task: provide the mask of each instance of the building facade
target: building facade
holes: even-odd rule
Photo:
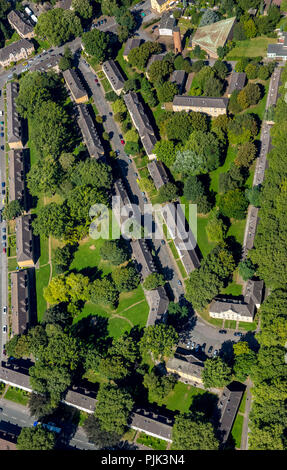
[[[0,50],[0,65],[3,67],[8,67],[11,63],[19,61],[23,59],[26,59],[35,51],[33,43],[26,39],[22,39],[1,49]]]
[[[88,99],[88,94],[83,85],[78,74],[77,73],[74,69],[69,69],[63,72],[63,74],[64,80],[65,78],[66,85],[70,92],[74,101],[78,104],[87,102],[89,98]]]
[[[18,96],[19,88],[19,84],[15,82],[8,82],[6,86],[6,92],[7,114],[7,126],[8,142],[10,149],[23,149],[22,132],[22,125],[21,118],[16,109],[16,99]]]
[[[201,112],[207,114],[214,117],[227,113],[228,98],[201,97],[194,96],[185,96],[175,95],[173,102],[173,112],[183,111],[190,112],[188,111]]]

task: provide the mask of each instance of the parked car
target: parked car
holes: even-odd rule
[[[212,352],[213,348],[213,346],[210,346],[208,350],[208,354],[210,354]]]
[[[4,145],[1,145],[1,150],[3,150],[4,152],[5,148]]]
[[[143,198],[144,203],[148,203],[148,201],[146,197]]]
[[[3,182],[1,183],[2,187],[5,187],[5,182]]]
[[[195,342],[192,342],[191,345],[191,349],[194,349],[195,347]]]
[[[111,112],[108,113],[110,114],[108,115],[113,116],[113,113]]]
[[[202,352],[205,352],[206,343],[203,343],[203,345],[201,347]]]
[[[128,158],[130,159],[128,159],[129,163],[132,163],[132,159]]]
[[[182,282],[179,280],[178,279],[177,284],[180,286],[182,286]]]
[[[122,138],[121,140],[121,144],[124,145],[125,145],[125,142]]]
[[[161,240],[161,245],[165,245],[165,240]]]
[[[4,306],[3,309],[3,314],[6,314],[7,312],[7,306]]]
[[[228,332],[226,330],[222,329],[218,331],[220,332],[218,333],[222,334],[226,334]]]
[[[1,137],[4,137],[4,133],[2,131],[0,134]]]
[[[187,341],[186,345],[187,349],[190,349],[191,345],[191,341]]]
[[[5,350],[4,347],[2,352],[5,357],[6,354],[6,348]],[[2,411],[1,407],[0,410],[1,411]]]
[[[6,235],[2,235],[2,240],[6,240]]]
[[[6,249],[7,248],[3,247],[3,250],[2,250],[5,255],[6,253]]]
[[[3,125],[4,125],[4,121],[0,121],[0,124]]]
[[[5,189],[2,189],[2,195],[5,195]]]
[[[200,350],[200,346],[198,343],[195,348],[195,352],[198,352]]]
[[[138,174],[135,172],[134,171],[134,175],[137,179],[138,178]]]
[[[2,227],[2,232],[5,233],[6,233],[6,227]]]
[[[234,336],[237,336],[242,337],[243,335],[243,333],[241,332],[236,332],[235,331]]]
[[[95,82],[98,83],[98,79],[96,78],[95,77]]]
[[[2,246],[6,248],[6,241],[2,241]]]
[[[7,327],[5,324],[3,327],[3,333],[6,333],[7,331]]]
[[[218,354],[218,350],[214,350],[213,355],[215,358]]]
[[[115,151],[116,155],[119,155],[121,153],[119,152],[121,151],[117,150]]]

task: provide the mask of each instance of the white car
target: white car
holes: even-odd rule
[[[5,305],[3,308],[3,314],[6,314],[7,312],[7,308]]]
[[[3,327],[3,333],[6,333],[7,331],[7,327],[5,324]]]

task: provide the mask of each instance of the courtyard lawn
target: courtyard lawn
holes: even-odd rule
[[[176,262],[180,272],[183,278],[186,278],[188,276],[186,271],[181,260],[177,260]]]
[[[70,267],[71,271],[75,270],[75,271],[79,272],[87,270],[94,270],[94,272],[101,271],[103,275],[109,274],[113,268],[111,264],[107,261],[101,259],[100,250],[103,245],[105,240],[101,238],[97,239],[92,239],[89,237],[80,242],[77,250],[74,255],[74,258]]]
[[[268,44],[275,43],[277,42],[277,38],[257,37],[255,38],[249,39],[241,41],[237,41],[236,46],[227,54],[226,59],[228,60],[232,58],[247,57],[256,57],[260,56],[265,57],[267,52],[267,48]]]
[[[40,268],[41,269],[36,269],[36,281],[37,303],[37,313],[38,321],[40,322],[46,309],[47,309],[47,303],[44,297],[43,293],[43,289],[48,286],[49,282],[50,272],[50,265],[47,265]]]
[[[224,326],[225,328],[234,329],[236,328],[236,321],[234,320],[225,320]]]
[[[112,90],[111,86],[107,78],[105,78],[101,80],[101,83],[104,89],[105,93],[110,92],[108,91],[112,91]]]
[[[243,114],[247,114],[249,113],[258,115],[261,121],[263,120],[266,104],[269,86],[270,80],[266,82],[261,83],[260,80],[256,80],[253,82],[259,82],[259,84],[264,85],[264,95],[257,105],[252,106],[243,112]],[[259,140],[259,138],[260,134],[259,134],[257,139]]]
[[[252,323],[246,322],[239,322],[239,329],[242,329],[246,331],[252,331],[256,330],[257,325],[256,322],[250,322]]]
[[[226,173],[229,169],[231,164],[234,160],[236,156],[236,148],[230,145],[229,145],[226,156],[225,160],[222,166],[219,167],[215,170],[209,173],[211,181],[210,184],[210,190],[211,190],[217,193],[219,192],[219,174],[222,173]]]
[[[137,443],[142,444],[153,449],[154,450],[165,450],[167,446],[168,443],[165,441],[161,439],[153,437],[142,432],[141,432],[139,436],[136,441]]]
[[[125,441],[133,442],[136,435],[136,430],[130,428],[122,437],[122,440]]]
[[[240,449],[241,443],[241,439],[243,424],[244,417],[241,415],[237,414],[236,418],[233,425],[231,433],[233,438],[235,441],[235,447],[239,449]]]
[[[49,260],[49,240],[42,237],[40,239],[40,266],[43,266],[47,264]]]
[[[206,226],[208,222],[209,218],[210,217],[206,217],[198,215],[197,220],[197,241],[198,245],[203,257],[205,258],[216,245],[216,243],[214,242],[210,242],[208,239],[206,231]]]
[[[238,242],[242,245],[244,237],[244,233],[245,229],[246,219],[240,220],[235,220],[233,219],[230,227],[227,233],[227,236],[233,236],[236,240]]]
[[[202,394],[207,393],[206,390],[201,389],[181,382],[177,382],[175,386],[173,391],[168,394],[163,403],[166,407],[168,409],[172,411],[188,412],[189,409],[195,397]]]
[[[22,405],[26,406],[29,400],[29,393],[20,389],[13,387],[10,386],[7,391],[4,397],[6,399]]]
[[[15,271],[18,265],[17,260],[16,258],[8,258],[8,272]]]
[[[243,395],[243,397],[241,401],[240,406],[238,411],[241,413],[244,413],[245,411],[246,399],[247,397],[246,390]]]

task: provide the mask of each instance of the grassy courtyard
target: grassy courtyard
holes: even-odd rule
[[[268,44],[276,43],[278,39],[274,38],[260,37],[255,37],[257,38],[248,39],[241,41],[237,41],[236,47],[231,50],[226,57],[227,61],[231,58],[250,57],[256,57],[260,56],[264,57],[266,56]]]

